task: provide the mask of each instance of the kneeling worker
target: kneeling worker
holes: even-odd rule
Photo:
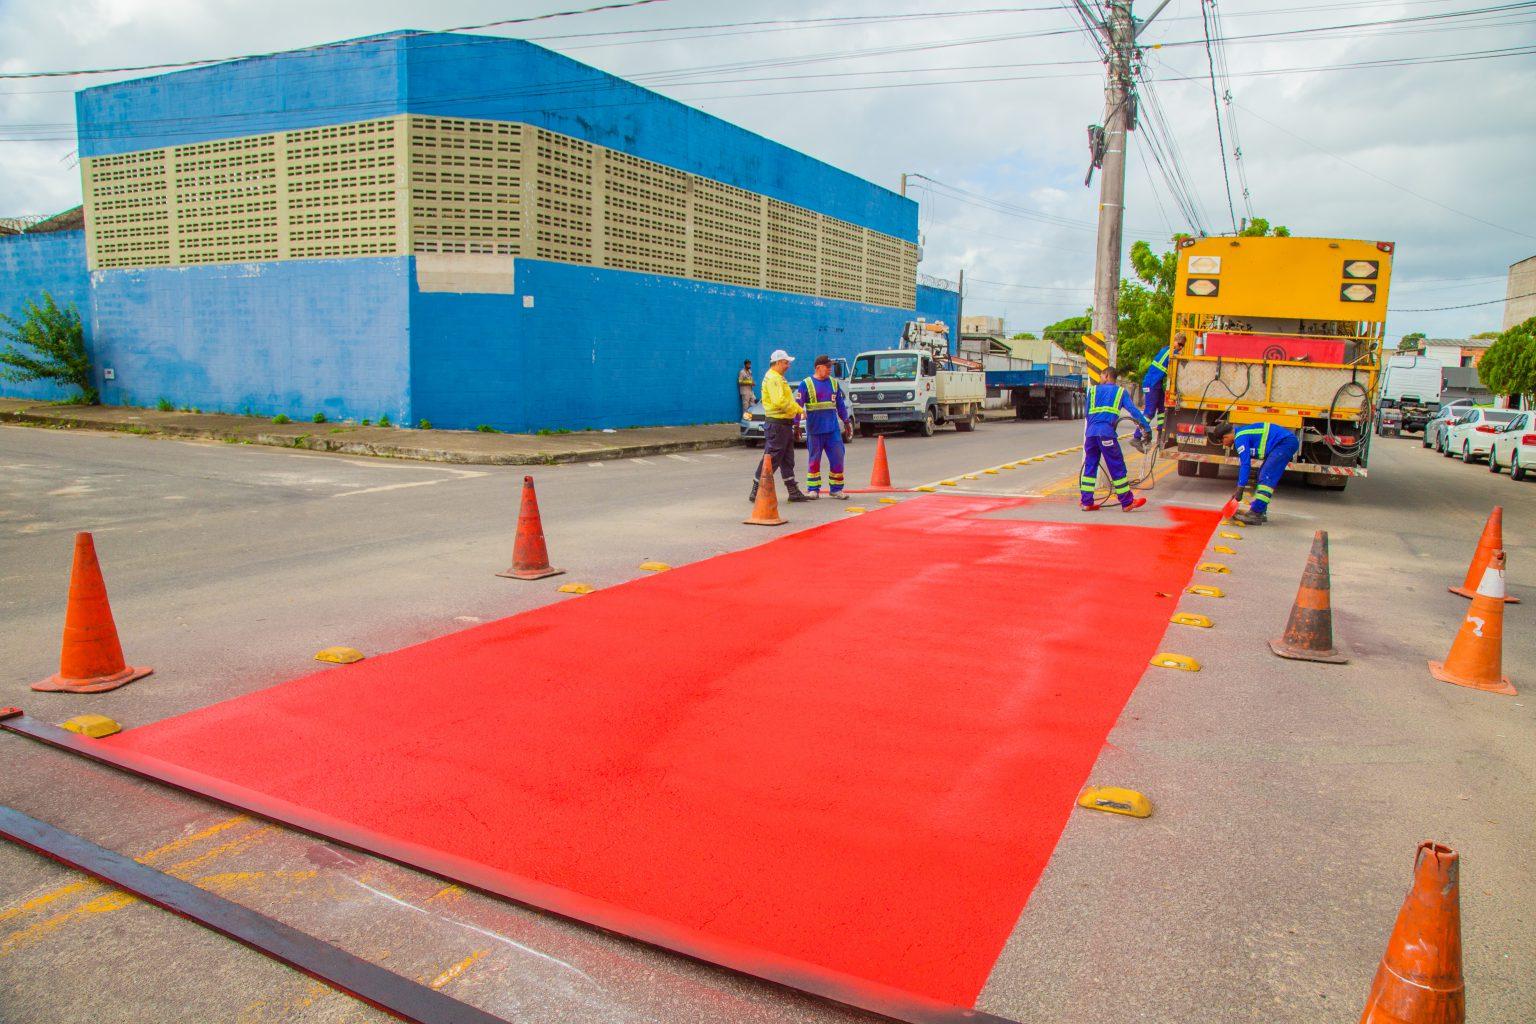
[[[1112,367],[1105,372],[1102,382],[1087,389],[1088,405],[1084,443],[1085,458],[1080,478],[1081,507],[1085,511],[1095,511],[1101,506],[1094,500],[1101,457],[1110,472],[1113,489],[1124,511],[1131,511],[1145,505],[1147,499],[1135,497],[1131,490],[1126,467],[1116,431],[1120,412],[1125,411],[1132,415],[1142,429],[1150,432],[1150,424],[1143,412],[1127,399],[1125,389],[1119,385],[1116,371]]]
[[[1267,521],[1267,509],[1274,492],[1289,462],[1300,448],[1300,440],[1295,432],[1273,423],[1257,422],[1238,426],[1228,426],[1220,436],[1221,445],[1233,447],[1240,460],[1235,498],[1240,501],[1250,477],[1254,460],[1259,462],[1255,495],[1247,511],[1239,511],[1233,518],[1247,525],[1261,525]]]
[[[846,500],[847,495],[843,493],[845,448],[843,437],[843,427],[850,415],[844,394],[836,379],[831,377],[832,359],[827,355],[819,355],[814,362],[814,375],[797,385],[796,401],[804,407],[808,465],[807,487],[809,496],[818,498],[822,482],[821,460],[824,453],[830,461],[829,474],[830,494],[831,498]]]

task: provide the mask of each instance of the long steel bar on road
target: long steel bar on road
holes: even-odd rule
[[[324,941],[205,890],[8,807],[0,806],[0,836],[221,934],[392,1015],[417,1024],[507,1024],[506,1020],[387,970]]]

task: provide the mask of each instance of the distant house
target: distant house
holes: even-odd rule
[[[1536,254],[1509,266],[1502,329],[1506,330],[1536,315]]]
[[[1423,343],[1425,356],[1439,362],[1444,367],[1474,367],[1479,364],[1483,356],[1496,339],[1426,339]]]
[[[980,335],[1001,336],[1004,332],[1004,321],[1001,317],[977,315],[961,317],[960,329],[962,334],[969,335]]]

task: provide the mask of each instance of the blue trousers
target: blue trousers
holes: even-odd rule
[[[1114,436],[1088,435],[1084,441],[1084,463],[1080,478],[1080,494],[1081,504],[1086,507],[1093,503],[1101,458],[1109,471],[1114,492],[1122,506],[1128,506],[1133,500],[1126,467],[1118,439]]]
[[[1299,449],[1299,442],[1293,437],[1282,437],[1270,448],[1258,472],[1255,497],[1250,504],[1250,510],[1257,513],[1265,513],[1273,497],[1274,489],[1278,484],[1289,462]]]
[[[844,487],[844,471],[845,445],[840,432],[827,433],[813,433],[807,435],[807,455],[808,459],[807,480],[808,491],[813,494],[818,492],[822,483],[821,461],[824,453],[830,462],[829,475],[830,493],[841,493]]]
[[[1166,379],[1154,385],[1143,388],[1142,412],[1152,424],[1154,435],[1161,431],[1165,406],[1165,391]],[[1138,425],[1134,436],[1139,439],[1147,433]]]

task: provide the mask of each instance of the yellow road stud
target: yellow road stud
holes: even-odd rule
[[[99,738],[112,735],[123,730],[119,723],[103,715],[97,714],[84,714],[72,718],[62,723],[61,727],[65,730],[92,738]]]
[[[638,568],[642,571],[651,572],[661,572],[670,570],[673,567],[666,563],[657,561],[647,561],[640,564]]]
[[[936,491],[936,487],[929,485],[923,485],[916,488],[915,490],[919,492],[925,492],[930,493]]]
[[[1196,584],[1186,588],[1186,593],[1198,596],[1216,598],[1222,598],[1226,595],[1220,588],[1213,586]]]
[[[958,487],[958,480],[942,480],[940,482],[941,486],[952,487]]]
[[[1220,531],[1218,535],[1219,537],[1227,539],[1240,540],[1244,536],[1240,533],[1231,531]]]
[[[1205,615],[1196,613],[1180,612],[1172,616],[1170,621],[1175,624],[1204,628],[1211,628],[1213,624],[1212,620]]]
[[[588,584],[577,582],[564,584],[557,588],[558,593],[575,594],[588,594],[593,592],[595,588]]]
[[[1141,818],[1149,817],[1152,813],[1152,806],[1148,798],[1140,792],[1120,787],[1087,787],[1077,800],[1077,805],[1085,808]]]
[[[975,480],[979,479],[978,474],[964,474],[961,479],[970,480]]]
[[[354,648],[343,646],[332,646],[315,653],[314,660],[322,662],[337,664],[350,664],[363,660],[365,656],[362,652]]]
[[[1230,573],[1230,568],[1220,563],[1208,562],[1202,562],[1197,567],[1198,571],[1214,574],[1225,574]]]
[[[1213,547],[1213,552],[1215,553],[1228,555],[1237,553],[1235,549],[1227,546],[1222,546],[1218,545]]]
[[[899,499],[892,497],[887,496],[876,499],[881,504],[894,504],[899,503]]]
[[[1193,672],[1201,670],[1199,663],[1189,656],[1165,652],[1160,652],[1152,657],[1150,664],[1154,666]]]
[[[986,469],[982,471],[986,475],[998,475],[1000,470],[996,469]]]
[[[867,512],[868,508],[861,506],[848,506],[843,509],[845,514],[854,514]]]

